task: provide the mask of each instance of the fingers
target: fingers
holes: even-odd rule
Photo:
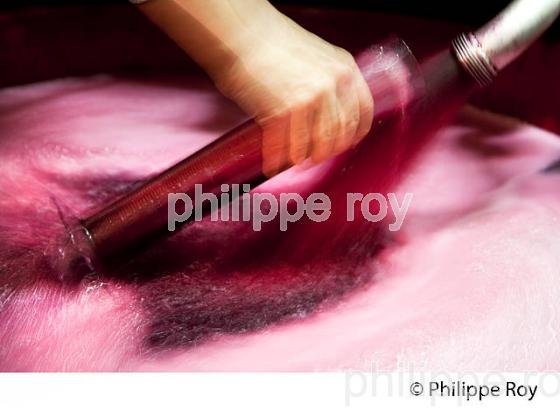
[[[338,135],[340,131],[340,125],[338,108],[339,104],[335,93],[331,91],[323,95],[318,103],[314,114],[312,131],[311,133],[312,137],[311,155],[312,162],[318,163],[332,155]]]
[[[301,102],[293,106],[287,113],[281,114],[277,114],[271,118],[260,122],[263,133],[263,170],[264,174],[270,177],[295,164],[299,164],[309,157],[312,144],[312,138],[311,133],[313,117],[316,110],[317,98],[313,101],[309,101],[305,99],[301,98]]]
[[[362,138],[368,134],[372,126],[374,114],[374,101],[367,83],[356,65],[355,71],[356,85],[355,84],[359,108],[359,121],[356,132],[354,144],[357,144]]]
[[[355,139],[358,126],[360,122],[360,105],[353,75],[343,77],[340,81],[337,88],[338,106],[339,133],[333,151],[334,155],[341,153],[352,146]]]
[[[289,115],[283,115],[272,119],[268,119],[264,121],[259,121],[262,131],[262,154],[263,162],[262,167],[264,175],[270,178],[285,169],[289,166],[290,122]]]
[[[308,157],[311,144],[311,132],[312,118],[314,111],[313,102],[311,107],[306,106],[307,102],[303,104],[305,105],[296,107],[292,112],[290,120],[290,129],[289,154],[292,164],[300,164]]]

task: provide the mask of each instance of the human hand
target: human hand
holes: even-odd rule
[[[263,133],[263,171],[266,175],[271,176],[292,165],[301,163],[309,157],[316,163],[342,152],[359,142],[368,132],[372,124],[373,102],[370,91],[351,54],[315,36],[278,12],[267,21],[266,30],[245,37],[245,41],[235,47],[233,64],[210,73],[221,92],[234,101],[261,126]]]

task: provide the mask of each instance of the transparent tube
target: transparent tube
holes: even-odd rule
[[[374,99],[375,107],[375,117],[382,117],[388,113],[398,110],[402,112],[414,101],[420,99],[424,95],[425,89],[424,79],[421,73],[419,64],[412,52],[404,41],[396,37],[392,37],[363,51],[357,58],[357,62],[363,75],[367,82]]]
[[[255,122],[250,120],[234,129],[194,154],[149,180],[141,186],[119,198],[94,214],[68,227],[69,245],[74,251],[62,251],[64,258],[83,258],[81,263],[72,262],[63,264],[71,270],[73,266],[92,267],[109,266],[127,259],[156,241],[169,235],[168,226],[168,193],[184,193],[193,197],[195,184],[201,184],[204,193],[215,193],[219,199],[221,184],[251,184],[252,188],[267,180],[261,171],[261,131]],[[375,116],[380,119],[392,112],[404,113],[407,106],[422,93],[423,83],[418,64],[409,48],[402,40],[393,38],[370,47],[358,56],[357,62],[371,90],[375,104]],[[210,210],[203,208],[203,213]]]

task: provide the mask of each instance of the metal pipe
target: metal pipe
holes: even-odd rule
[[[521,54],[553,23],[560,13],[560,0],[515,0],[493,19],[473,33],[464,33],[458,36],[452,43],[452,48],[458,60],[463,67],[477,82],[481,87],[490,84],[498,72],[514,60]]]

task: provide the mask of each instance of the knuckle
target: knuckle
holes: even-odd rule
[[[360,100],[360,104],[363,105],[365,113],[373,113],[374,105],[374,101],[370,91],[366,84],[363,85],[364,89],[362,94],[363,96]]]
[[[314,94],[313,92],[307,89],[303,90],[296,91],[292,97],[292,108],[299,108],[303,107],[307,105],[312,101]]]
[[[345,64],[339,64],[335,69],[335,75],[337,79],[338,82],[349,82],[353,79],[354,75],[354,70],[349,66]]]
[[[344,48],[336,46],[335,45],[335,50],[338,55],[338,58],[341,59],[346,59],[350,57],[350,58],[352,57],[350,53]]]
[[[333,131],[332,127],[328,126],[327,124],[323,124],[323,125],[319,127],[315,130],[315,134],[314,135],[315,139],[319,144],[323,144],[328,141],[332,140]]]
[[[312,105],[314,109],[318,110],[318,109],[321,105],[321,104],[327,97],[328,93],[324,90],[320,90],[314,94],[310,102]]]
[[[344,64],[346,66],[351,70],[355,70],[354,69],[356,65],[355,60],[351,53],[344,49],[340,49],[339,54],[340,52],[340,59]]]
[[[355,138],[360,139],[361,139],[366,136],[369,131],[369,127],[364,127],[361,129],[357,130],[356,135],[355,133]]]
[[[338,141],[336,148],[336,153],[339,153],[345,151],[349,148],[350,148],[352,144],[352,140],[346,139],[340,139],[342,140]]]
[[[289,159],[293,165],[299,164],[305,160],[307,156],[308,146],[308,144],[302,146],[297,149],[291,151]]]
[[[367,100],[371,103],[368,105],[364,104],[364,108],[361,109],[360,117],[361,121],[365,124],[364,126],[369,130],[371,127],[373,122],[375,111],[375,106],[373,100],[371,98]]]
[[[274,108],[270,110],[269,114],[267,116],[272,119],[276,120],[280,120],[288,118],[292,109],[292,108],[288,102],[282,101],[277,104]]]
[[[329,123],[328,130],[325,140],[328,141],[332,141],[340,137],[341,134],[343,134],[344,130],[340,120],[334,120]]]
[[[345,122],[345,128],[349,131],[347,132],[355,133],[356,129],[358,126],[360,121],[360,117],[358,113],[354,112],[353,112],[348,116],[346,117]]]
[[[315,87],[314,87],[317,95],[326,95],[333,90],[336,86],[336,79],[329,75],[325,74],[317,79],[315,83]]]

